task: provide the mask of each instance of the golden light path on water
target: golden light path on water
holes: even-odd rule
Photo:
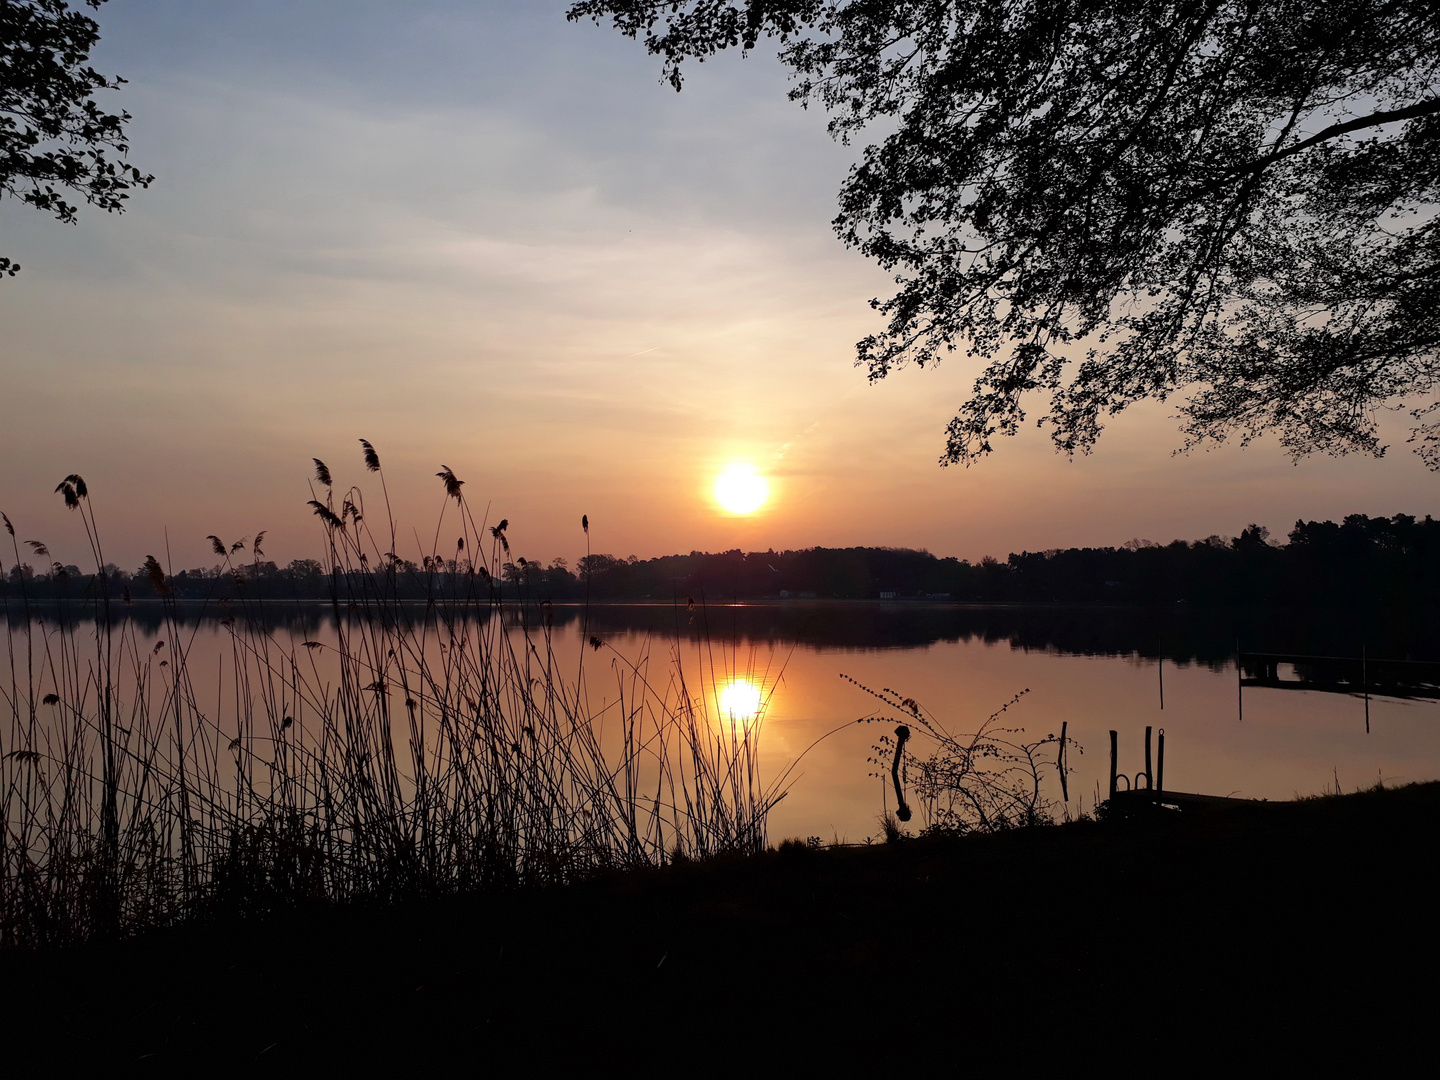
[[[720,690],[717,699],[721,718],[732,723],[741,723],[756,719],[762,707],[763,695],[759,686],[745,678],[734,678]]]

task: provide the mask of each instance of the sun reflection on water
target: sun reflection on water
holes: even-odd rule
[[[722,718],[734,723],[742,723],[755,719],[761,710],[763,703],[762,690],[753,682],[744,678],[734,678],[719,691],[718,698],[719,711]]]

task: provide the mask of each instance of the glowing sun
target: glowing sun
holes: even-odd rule
[[[713,491],[714,497],[721,507],[731,514],[746,515],[753,513],[765,503],[769,495],[769,483],[764,477],[760,476],[751,464],[738,463],[727,466],[715,480]]]
[[[719,692],[718,701],[721,718],[734,723],[752,720],[759,714],[762,704],[762,696],[760,688],[746,679],[734,679]]]

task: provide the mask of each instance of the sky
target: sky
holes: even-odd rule
[[[659,82],[659,62],[609,29],[564,21],[565,0],[309,0],[111,0],[101,11],[96,67],[130,80],[104,104],[131,112],[131,160],[157,178],[121,216],[88,211],[67,227],[13,202],[0,202],[0,251],[24,266],[0,288],[0,510],[63,561],[84,565],[81,527],[52,489],[72,471],[87,479],[109,559],[129,568],[153,552],[176,568],[210,564],[208,533],[232,540],[267,530],[266,554],[280,562],[321,553],[321,530],[309,511],[313,456],[327,461],[338,484],[379,494],[360,457],[360,437],[377,446],[408,558],[427,550],[444,496],[436,471],[451,466],[478,514],[508,518],[514,552],[541,561],[584,554],[581,514],[589,515],[592,549],[619,555],[864,544],[917,547],[973,560],[1014,551],[1235,534],[1254,521],[1283,536],[1298,518],[1440,513],[1440,480],[1406,449],[1403,423],[1385,421],[1388,456],[1291,460],[1273,440],[1175,456],[1181,438],[1168,406],[1137,407],[1111,421],[1094,454],[1067,460],[1033,427],[972,468],[940,468],[945,426],[976,373],[962,356],[870,385],[853,363],[855,341],[881,325],[867,301],[891,290],[887,275],[833,238],[834,200],[857,150],[830,141],[821,114],[786,101],[786,75],[770,55],[728,56],[692,68],[682,94]],[[770,480],[771,498],[758,514],[723,513],[710,494],[716,473],[746,461]]]

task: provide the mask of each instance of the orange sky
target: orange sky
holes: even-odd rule
[[[99,65],[131,78],[119,104],[132,111],[133,158],[159,178],[121,218],[87,214],[67,228],[9,202],[0,205],[0,245],[25,271],[0,285],[0,510],[65,561],[82,562],[83,537],[51,489],[72,470],[89,480],[110,556],[128,568],[168,544],[176,568],[212,562],[204,537],[269,533],[268,553],[281,561],[317,553],[320,536],[306,507],[310,457],[325,458],[341,483],[364,482],[357,438],[376,443],[401,520],[428,536],[442,497],[437,468],[453,466],[472,501],[510,519],[516,553],[543,560],[584,553],[580,514],[590,515],[594,550],[645,556],[700,549],[866,544],[917,546],[973,559],[1014,550],[1234,533],[1256,520],[1283,534],[1297,517],[1439,512],[1440,480],[1407,451],[1398,425],[1388,458],[1289,461],[1273,443],[1172,458],[1178,437],[1165,407],[1138,409],[1114,421],[1094,456],[1067,462],[1033,429],[976,469],[939,469],[944,427],[974,374],[964,359],[869,386],[852,364],[853,342],[877,326],[867,299],[888,290],[885,276],[831,237],[834,195],[854,152],[829,142],[820,117],[786,103],[783,73],[763,57],[704,65],[678,96],[658,83],[656,65],[632,42],[562,20],[564,4],[313,4],[298,12],[273,0],[214,7],[162,0],[106,5]],[[740,459],[772,477],[772,501],[747,520],[718,513],[708,491],[715,472]]]

